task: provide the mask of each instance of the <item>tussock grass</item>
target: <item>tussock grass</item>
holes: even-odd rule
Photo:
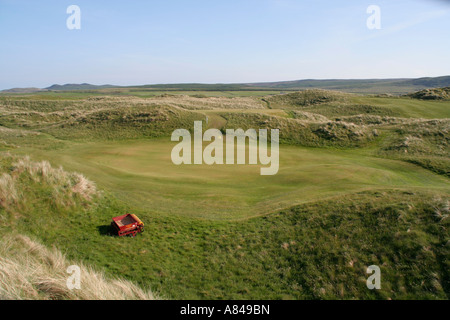
[[[226,128],[234,129],[241,128],[245,130],[251,128],[255,128],[280,129],[280,141],[283,143],[294,144],[311,147],[331,146],[338,147],[350,147],[363,146],[374,139],[373,129],[365,125],[361,125],[340,121],[331,121],[322,116],[302,113],[304,119],[300,120],[262,114],[248,113],[224,113],[220,115],[227,120]],[[295,117],[300,113],[294,113]]]
[[[99,195],[95,184],[79,173],[68,172],[60,168],[53,168],[48,161],[33,162],[28,156],[23,157],[13,156],[9,154],[2,154],[0,165],[0,226],[3,234],[0,243],[0,299],[143,299],[155,299],[154,295],[149,291],[144,291],[131,282],[121,279],[109,279],[102,273],[82,264],[76,263],[81,269],[81,290],[68,290],[66,283],[68,276],[65,269],[73,263],[68,262],[63,254],[55,248],[49,249],[25,236],[5,234],[5,230],[9,230],[24,218],[29,215],[45,219],[43,213],[51,213],[52,219],[76,212],[82,213]]]
[[[326,90],[316,89],[309,89],[307,90],[274,96],[267,99],[271,106],[278,108],[287,107],[304,107],[337,101],[345,102],[351,94],[342,93],[342,92]]]
[[[214,221],[210,219],[194,219],[177,215],[158,216],[150,209],[124,206],[112,201],[101,203],[92,215],[72,215],[67,216],[48,214],[39,216],[28,212],[25,222],[18,225],[18,231],[38,237],[48,246],[56,245],[74,259],[101,266],[107,275],[123,277],[175,299],[447,299],[450,293],[449,274],[448,191],[439,192],[406,188],[389,188],[359,192],[309,202],[282,210],[235,221]],[[113,212],[124,212],[128,208],[146,222],[149,231],[134,239],[114,238],[100,234],[95,228],[109,220]],[[380,266],[382,274],[382,290],[368,290],[366,286],[366,268],[374,264]],[[87,225],[79,222],[87,216],[91,216]],[[43,219],[49,223],[38,224]]]
[[[18,192],[16,188],[15,183],[11,175],[7,174],[8,173],[3,173],[0,177],[0,207],[5,207],[3,208],[9,207],[17,202],[18,198]]]
[[[0,97],[0,140],[6,142],[0,148],[16,145],[14,153],[28,154],[85,174],[108,191],[101,197],[87,178],[28,158],[5,156],[0,159],[0,229],[34,236],[46,245],[63,249],[69,258],[101,267],[105,274],[114,277],[118,274],[144,287],[151,286],[174,298],[239,299],[445,299],[449,297],[448,178],[428,171],[449,175],[449,103],[445,101],[428,101],[403,97],[364,96],[312,90],[303,92],[260,98],[219,98],[165,95],[147,98],[77,95]],[[277,128],[281,130],[281,143],[315,147],[280,146],[280,173],[273,177],[260,177],[257,167],[210,167],[198,166],[174,167],[170,160],[171,143],[168,138],[174,129],[192,127],[194,121],[208,118],[208,126],[219,128]],[[110,219],[125,212],[137,213],[151,229],[134,240],[107,236]],[[25,288],[30,297],[73,299],[61,284],[56,286],[50,281],[17,278],[0,277],[2,281],[18,280],[8,288]],[[367,266],[373,264],[382,267],[382,291],[369,291],[365,285]],[[7,244],[0,249],[1,260],[14,271],[27,266],[22,263],[13,264],[20,251]],[[60,265],[63,275],[67,266],[56,252],[55,258],[41,254],[37,269]],[[89,295],[105,297],[109,289],[98,283]],[[6,298],[28,297],[22,291]],[[23,247],[21,240],[8,241]],[[34,258],[26,249],[26,260]]]
[[[203,110],[226,109],[265,109],[266,105],[261,100],[250,97],[236,97],[232,98],[220,97],[212,97],[190,96],[184,95],[178,96],[163,95],[148,99],[153,103],[179,107],[191,110]]]
[[[12,163],[12,176],[25,175],[32,179],[34,182],[48,184],[56,189],[61,187],[79,196],[85,200],[90,201],[93,195],[95,195],[97,191],[94,183],[78,173],[71,173],[64,171],[62,167],[57,168],[53,168],[48,161],[34,162],[30,160],[29,156],[25,156]]]
[[[443,88],[439,88],[427,89],[410,94],[408,96],[412,98],[423,100],[450,100],[450,87],[445,87]]]
[[[93,112],[87,112],[82,115],[71,118],[66,121],[41,129],[45,132],[57,137],[65,139],[98,140],[111,140],[137,138],[144,138],[166,136],[178,128],[191,128],[195,120],[205,120],[205,116],[199,113],[189,111],[184,109],[166,106],[147,106],[143,107],[134,107],[98,110]]]
[[[14,149],[18,147],[15,145],[2,140],[0,140],[0,150],[4,149],[6,150],[10,149]]]
[[[28,237],[21,235],[6,235],[0,241],[0,299],[23,300],[37,299],[42,300],[61,300],[65,299],[76,300],[123,300],[127,299],[152,300],[158,298],[150,291],[146,291],[131,282],[119,278],[115,279],[106,277],[103,273],[83,264],[68,261],[62,253],[55,248],[49,249]],[[66,283],[69,276],[66,269],[72,265],[77,265],[81,268],[80,289],[69,290]]]
[[[29,156],[21,157],[13,156],[9,154],[3,154],[0,168],[0,172],[3,172],[0,178],[0,207],[9,210],[16,210],[21,206],[21,202],[26,203],[26,200],[30,200],[39,193],[32,195],[23,191],[34,185],[50,198],[51,202],[60,206],[74,206],[77,202],[86,205],[98,194],[97,189],[94,183],[78,173],[64,171],[62,167],[57,168],[53,168],[48,161],[35,162],[31,160]]]
[[[437,173],[450,176],[450,162],[449,158],[450,150],[450,120],[446,119],[426,120],[428,119],[418,119],[411,121],[398,123],[397,125],[385,126],[385,128],[390,133],[383,142],[379,151],[380,155],[404,160],[421,166]]]
[[[288,114],[292,116],[292,118],[302,120],[306,120],[318,122],[326,122],[330,120],[326,117],[322,115],[315,113],[303,111],[295,110],[293,110],[288,113]]]

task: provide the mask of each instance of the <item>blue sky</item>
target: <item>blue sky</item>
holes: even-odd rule
[[[303,79],[416,77],[450,75],[450,1],[444,0],[341,0],[194,0],[106,1],[56,0],[50,1],[0,0],[0,89],[16,87],[44,87],[57,83],[81,83],[129,85],[163,83],[183,83],[187,82],[220,83],[274,81]],[[81,8],[81,30],[70,30],[66,27],[67,7],[74,4]],[[381,7],[381,30],[369,30],[365,24],[369,16],[366,11],[371,4]]]

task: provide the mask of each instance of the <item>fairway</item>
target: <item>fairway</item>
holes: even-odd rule
[[[61,165],[68,170],[74,170],[82,173],[132,206],[156,215],[178,215],[186,217],[220,220],[232,220],[264,215],[299,204],[311,201],[322,200],[339,195],[377,188],[396,188],[448,189],[448,182],[446,178],[432,173],[415,165],[398,161],[373,157],[363,150],[358,152],[341,150],[309,148],[280,145],[280,170],[276,176],[260,176],[260,165],[174,165],[171,160],[171,150],[176,143],[170,142],[169,138],[162,139],[74,144],[63,150],[47,152],[41,156],[48,159],[55,165]]]

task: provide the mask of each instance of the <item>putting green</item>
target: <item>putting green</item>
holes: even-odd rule
[[[66,169],[81,172],[100,186],[110,191],[130,204],[155,214],[182,215],[188,217],[225,220],[232,219],[240,219],[267,214],[293,205],[362,190],[381,188],[406,188],[449,189],[448,179],[411,164],[368,156],[361,152],[306,148],[280,145],[280,169],[276,176],[260,176],[260,165],[174,165],[171,160],[171,151],[176,142],[170,142],[169,138],[164,139],[75,144],[64,150],[52,151],[41,155],[43,159],[49,159],[55,165],[61,165]]]

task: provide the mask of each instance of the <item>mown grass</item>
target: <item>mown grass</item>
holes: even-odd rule
[[[67,260],[63,254],[55,248],[49,249],[37,242],[21,234],[20,222],[31,216],[34,225],[42,227],[46,230],[55,226],[60,217],[86,211],[97,200],[102,197],[93,183],[80,174],[65,171],[61,168],[54,168],[47,161],[39,162],[32,161],[27,157],[18,157],[3,153],[0,162],[0,229],[2,236],[0,243],[0,299],[151,299],[155,298],[151,291],[146,292],[132,283],[116,277],[108,279],[103,273],[81,263]],[[81,268],[80,272],[82,289],[70,290],[65,283],[69,275],[65,269],[74,264]]]
[[[380,159],[363,152],[357,153],[345,150],[306,148],[282,145],[280,151],[280,172],[274,176],[260,176],[260,165],[187,165],[175,166],[171,160],[171,150],[176,145],[167,138],[148,140],[75,144],[68,149],[48,150],[42,153],[35,150],[34,155],[49,160],[56,165],[62,165],[69,170],[82,172],[105,189],[110,190],[119,198],[137,207],[145,208],[154,214],[163,215],[178,215],[211,219],[233,219],[264,214],[296,204],[360,190],[374,188],[397,187],[437,189],[444,189],[449,186],[446,179],[413,165],[394,160]]]
[[[448,299],[448,201],[445,194],[385,190],[376,192],[364,192],[299,206],[266,216],[237,222],[226,222],[192,219],[179,216],[157,216],[106,197],[97,203],[97,207],[87,211],[54,213],[46,211],[25,213],[17,222],[17,230],[41,238],[44,243],[62,248],[71,259],[78,259],[103,268],[108,275],[124,277],[163,293],[169,298],[186,299],[416,299]],[[146,232],[135,239],[110,237],[108,227],[110,217],[130,210],[138,214],[147,224]],[[372,264],[381,266],[382,273],[382,290],[376,291],[367,290],[365,269]]]
[[[108,276],[120,276],[137,283],[145,289],[152,288],[166,297],[184,299],[420,299],[449,299],[448,176],[448,102],[388,97],[370,97],[319,91],[293,95],[300,103],[289,102],[289,97],[208,98],[197,92],[191,98],[165,94],[147,99],[120,97],[70,95],[70,99],[58,99],[65,93],[49,94],[49,99],[15,96],[0,97],[0,151],[7,150],[15,155],[31,155],[32,160],[48,160],[53,166],[80,172],[95,183],[100,191],[89,200],[77,191],[78,179],[45,180],[42,172],[49,172],[49,165],[42,162],[33,171],[2,154],[1,169],[3,179],[1,185],[0,232],[25,234],[62,250],[70,260],[79,260],[103,269]],[[174,166],[169,158],[173,144],[169,137],[174,128],[192,128],[193,120],[203,120],[206,128],[280,128],[282,137],[280,172],[275,177],[259,176],[259,166]],[[146,224],[146,232],[135,239],[112,237],[108,226],[112,217],[126,212],[136,213]],[[382,290],[370,291],[365,284],[367,266],[380,265],[382,272]]]

